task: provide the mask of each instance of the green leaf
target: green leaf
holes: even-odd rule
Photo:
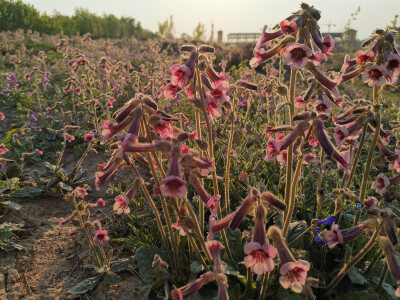
[[[33,179],[39,187],[42,187],[43,184],[41,180],[40,179],[38,172],[35,169],[32,173],[32,177]]]
[[[99,281],[101,277],[100,276],[96,276],[94,277],[88,278],[82,281],[69,290],[69,293],[73,294],[77,294],[77,295],[86,293],[95,287]]]
[[[126,258],[125,258],[114,261],[111,265],[111,270],[114,272],[118,272],[126,270],[130,267],[130,259]]]
[[[276,295],[277,296],[273,299],[280,300],[304,300],[304,295],[300,294],[297,294],[289,290],[286,290],[281,288]]]
[[[289,227],[287,236],[288,238],[287,239],[288,243],[292,242],[302,234],[303,234],[306,229],[307,231],[307,223],[303,220],[299,221],[291,222],[289,225]],[[298,241],[297,239],[296,243]]]
[[[198,261],[192,261],[190,265],[190,269],[192,274],[197,275],[205,270],[204,269],[204,268],[202,264]]]
[[[13,233],[10,231],[1,231],[0,234],[0,241],[3,241],[11,237],[12,235],[13,237]]]
[[[23,189],[22,189],[10,194],[10,198],[33,198],[40,195],[44,190],[42,188],[34,187],[28,187]]]
[[[74,189],[71,186],[65,183],[60,181],[57,185],[63,190],[68,191],[66,192],[70,192]]]
[[[116,274],[113,272],[108,272],[104,277],[104,283],[108,286],[118,283],[122,281],[121,277]]]
[[[19,223],[15,223],[5,222],[1,224],[0,225],[0,231],[14,231],[21,230],[23,226],[23,224]]]
[[[350,280],[353,284],[356,284],[363,285],[367,283],[367,280],[359,273],[355,267],[353,267],[349,270],[348,275],[348,276]]]
[[[369,300],[379,300],[379,296],[371,294],[371,293],[366,290],[362,291],[358,291],[347,293],[338,299],[339,300],[352,300],[356,299]]]
[[[391,285],[387,283],[383,283],[383,285],[382,286],[387,295],[386,296],[390,299],[394,300],[398,299],[395,295],[395,290]]]
[[[154,257],[155,254],[159,254],[161,252],[159,249],[155,248],[149,248],[148,246],[144,245],[139,247],[136,251],[134,258],[137,264],[139,271],[140,276],[146,281],[151,281],[156,277],[156,273],[154,271],[152,267],[152,264]]]
[[[21,205],[11,201],[2,201],[4,202],[0,202],[0,204],[4,206],[5,208],[15,210],[20,210],[22,206]]]

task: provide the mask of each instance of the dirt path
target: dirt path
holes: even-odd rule
[[[68,293],[69,289],[82,280],[88,277],[83,268],[84,265],[90,262],[90,254],[82,238],[70,242],[68,235],[68,227],[60,229],[59,224],[59,218],[68,216],[72,211],[72,204],[61,198],[38,197],[20,202],[22,206],[21,210],[8,212],[2,220],[3,222],[24,223],[24,230],[17,234],[25,250],[6,253],[0,253],[0,300],[7,299],[80,299]],[[110,288],[105,286],[101,283],[92,291],[82,299],[140,299],[139,293],[141,282],[133,271],[120,274],[124,281]],[[103,190],[89,194],[89,200],[93,202],[101,195],[107,204],[103,212],[97,212],[104,217],[104,211],[111,211],[113,202],[112,197],[107,197]],[[85,160],[84,167],[88,169],[89,173],[94,174],[97,166],[104,158],[100,155],[92,155]],[[120,253],[122,249],[117,245],[113,252],[128,258],[132,253]],[[72,159],[67,154],[66,160]]]

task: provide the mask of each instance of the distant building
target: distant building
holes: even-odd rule
[[[255,43],[258,39],[260,37],[260,33],[231,33],[229,34],[228,35],[228,44],[249,43]]]
[[[218,44],[222,44],[223,40],[223,31],[219,30],[221,31],[218,31],[217,36],[217,42]]]
[[[348,50],[357,48],[359,41],[357,41],[357,31],[353,29],[349,29],[343,32],[337,32],[321,33],[323,37],[324,36],[330,34],[335,41],[334,52],[339,52],[348,51]]]

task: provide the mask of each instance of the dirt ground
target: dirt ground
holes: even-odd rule
[[[69,294],[67,290],[88,276],[83,268],[84,265],[90,262],[90,254],[82,237],[72,241],[68,238],[68,225],[60,229],[59,224],[59,218],[68,216],[72,212],[73,204],[61,198],[38,197],[18,202],[22,205],[21,211],[8,211],[2,220],[4,222],[24,223],[24,230],[17,233],[24,250],[6,253],[0,252],[0,300],[7,299],[94,299],[141,299],[139,292],[141,285],[141,281],[134,271],[119,273],[123,281],[111,287],[107,287],[101,283],[93,290],[81,297]],[[102,190],[91,192],[87,198],[90,202],[94,202],[101,196],[106,202],[106,207],[98,209],[96,217],[100,218],[104,217],[106,211],[111,211],[114,202],[113,197],[106,195],[104,187]],[[84,162],[83,167],[88,170],[88,175],[96,173],[98,163],[106,161],[100,152],[99,154],[90,154]],[[124,252],[121,246],[116,245],[113,252],[119,257],[132,257],[132,253]],[[67,169],[72,168],[73,164],[68,163],[76,160],[71,153],[65,155],[63,163]],[[94,186],[94,181],[90,184]]]

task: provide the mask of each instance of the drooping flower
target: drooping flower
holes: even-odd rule
[[[75,136],[71,135],[66,133],[67,134],[64,134],[65,141],[66,140],[69,142],[73,142],[71,141],[75,140]]]
[[[186,196],[187,190],[187,182],[182,179],[180,173],[180,165],[179,161],[181,149],[180,148],[180,144],[178,141],[174,141],[171,147],[170,164],[168,171],[167,177],[161,181],[161,185],[160,190],[162,195],[166,197],[168,196],[182,198]]]
[[[286,289],[291,288],[292,291],[296,293],[301,293],[306,283],[307,273],[310,268],[310,264],[306,261],[301,259],[296,261],[287,246],[282,235],[281,231],[278,227],[273,225],[269,227],[268,234],[275,242],[277,251],[281,262],[280,272],[280,276],[279,281],[282,287]]]
[[[326,100],[323,100],[319,99],[315,101],[314,100],[313,105],[314,109],[316,110],[318,114],[322,113],[326,114],[330,114],[330,111],[332,104],[330,101]]]
[[[193,294],[199,290],[206,284],[214,280],[215,280],[215,274],[212,272],[207,272],[203,274],[199,278],[188,284],[182,287],[178,288],[175,287],[171,292],[171,298],[174,300],[181,300],[186,298]]]
[[[375,56],[374,52],[369,50],[367,51],[360,50],[356,52],[356,63],[359,65],[364,65],[368,62],[372,62]]]
[[[326,234],[325,236],[327,240],[328,246],[331,249],[335,247],[338,243],[343,243],[343,237],[338,225],[337,224],[333,224],[331,230],[326,232]]]
[[[317,222],[324,225],[330,225],[337,221],[338,219],[338,217],[336,216],[330,216],[324,219],[319,219],[315,221]]]
[[[267,161],[276,161],[276,157],[278,154],[280,150],[280,145],[277,141],[273,140],[269,140],[267,144],[267,149],[266,151],[267,153],[264,159]]]
[[[386,82],[386,77],[388,74],[386,68],[383,66],[378,66],[374,65],[369,67],[365,69],[365,71],[362,76],[362,78],[363,82],[368,83],[369,87],[377,86],[381,86],[385,84]]]
[[[108,241],[109,240],[108,231],[106,230],[102,230],[100,229],[95,232],[95,237],[93,238],[94,242],[95,242],[102,245],[103,243]]]
[[[84,136],[84,140],[89,143],[92,143],[93,142],[95,138],[93,134],[85,134]]]
[[[376,192],[380,194],[384,194],[386,192],[386,188],[390,185],[390,182],[388,177],[382,173],[380,173],[377,178],[375,182],[373,183],[372,188],[376,190]]]
[[[375,197],[371,196],[368,197],[368,198],[364,200],[363,204],[366,206],[371,207],[378,207],[378,201]]]
[[[113,207],[113,211],[118,215],[122,213],[128,214],[130,213],[130,209],[129,205],[130,201],[127,196],[123,195],[117,195],[119,196],[115,197],[115,202]]]
[[[73,193],[74,193],[75,196],[80,198],[83,199],[88,195],[87,190],[83,188],[78,187],[76,188],[75,188]]]
[[[260,275],[273,270],[275,266],[274,259],[277,254],[276,248],[271,245],[266,243],[265,226],[264,219],[265,221],[265,210],[263,206],[259,205],[256,210],[255,226],[253,232],[252,242],[248,243],[244,246],[244,251],[247,256],[244,259],[244,263],[248,269],[250,267],[255,274]]]
[[[312,56],[312,51],[307,45],[298,43],[290,43],[282,50],[281,54],[283,55],[283,60],[286,65],[289,65],[292,70],[302,69],[307,63],[309,58]]]

